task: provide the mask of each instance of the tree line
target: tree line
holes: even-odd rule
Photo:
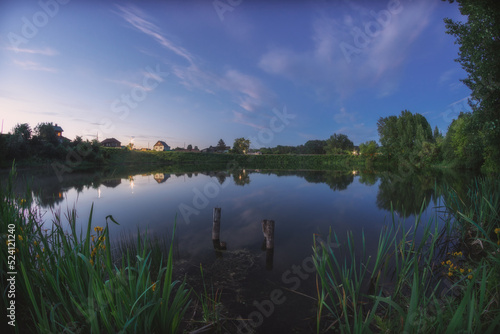
[[[84,140],[79,136],[72,140],[57,135],[54,124],[49,122],[43,122],[36,125],[33,130],[28,123],[17,124],[9,134],[4,134],[0,135],[0,161],[6,161],[30,159],[31,161],[60,160],[64,160],[69,154],[74,153],[79,156],[84,154],[87,161],[93,163],[99,163],[104,161],[105,155],[98,140]]]

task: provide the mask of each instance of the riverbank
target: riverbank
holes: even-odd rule
[[[101,168],[111,168],[125,166],[165,166],[180,165],[188,167],[197,167],[201,168],[230,170],[240,168],[273,169],[301,169],[322,170],[371,168],[375,166],[386,166],[384,159],[370,160],[363,156],[343,155],[255,155],[182,152],[170,151],[166,152],[146,151],[133,151],[121,149],[101,148],[103,158],[98,161],[89,161],[82,157],[72,155],[63,160],[33,160],[27,159],[16,162],[17,168],[44,167],[49,167],[64,173],[71,171]],[[12,167],[12,162],[4,161],[1,167],[6,169]]]

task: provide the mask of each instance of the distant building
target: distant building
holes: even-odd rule
[[[168,151],[170,150],[170,146],[169,146],[163,141],[159,141],[153,146],[153,150],[158,151]]]
[[[160,173],[158,173],[154,175],[154,178],[157,183],[162,183],[167,181],[167,180],[170,176],[170,174]]]
[[[57,125],[57,122],[54,127],[54,132],[55,130],[56,135],[58,138],[62,138],[62,134],[63,130],[60,126]]]
[[[114,138],[107,138],[101,142],[101,145],[105,147],[121,147],[121,142]]]

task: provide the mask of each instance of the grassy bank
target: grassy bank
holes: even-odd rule
[[[167,165],[205,166],[209,165],[221,167],[223,169],[251,168],[262,169],[309,169],[313,170],[352,169],[364,168],[368,165],[383,165],[383,162],[376,161],[372,162],[361,156],[343,155],[296,155],[292,154],[286,155],[277,154],[261,155],[222,154],[204,153],[180,152],[131,151],[106,149],[106,165],[162,164]]]
[[[314,257],[319,279],[318,292],[317,333],[333,330],[343,333],[367,333],[371,332],[396,333],[444,332],[449,333],[498,333],[500,324],[500,181],[495,179],[480,179],[472,185],[466,197],[462,198],[450,187],[444,195],[448,220],[444,229],[438,229],[439,223],[436,219],[423,223],[418,214],[413,227],[406,229],[404,223],[393,216],[392,225],[386,228],[379,237],[378,248],[376,254],[366,254],[364,234],[361,243],[355,243],[353,234],[347,234],[347,242],[340,252],[334,251],[325,244],[315,243]],[[336,235],[333,231],[330,237],[331,241],[339,243]]]
[[[139,237],[134,251],[125,251],[119,263],[113,263],[107,223],[115,223],[111,215],[97,225],[93,222],[91,209],[86,231],[75,230],[76,212],[71,210],[66,216],[70,230],[64,228],[61,218],[47,226],[42,225],[36,209],[31,206],[31,198],[27,196],[21,197],[14,195],[12,183],[15,178],[14,172],[6,185],[2,185],[0,209],[2,245],[0,278],[3,285],[8,278],[15,277],[15,288],[2,291],[3,310],[9,305],[14,305],[8,312],[14,317],[16,326],[9,329],[18,333],[80,333],[84,332],[101,333],[174,333],[179,330],[189,303],[189,292],[185,284],[172,279],[173,260],[172,243],[168,252],[157,264],[152,262],[150,245],[145,238]]]
[[[101,148],[103,158],[99,160],[89,160],[84,157],[78,158],[73,156],[65,160],[24,160],[17,163],[18,167],[27,167],[54,166],[62,171],[67,169],[78,170],[101,168],[143,166],[183,166],[189,168],[196,168],[204,170],[211,169],[228,169],[247,168],[270,169],[313,169],[317,170],[365,168],[368,163],[370,168],[374,165],[384,164],[378,161],[372,162],[361,156],[343,155],[252,155],[181,152],[132,151],[123,149]],[[3,168],[10,167],[12,162],[5,161],[1,163]]]

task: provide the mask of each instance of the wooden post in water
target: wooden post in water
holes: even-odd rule
[[[212,236],[213,246],[216,254],[216,258],[222,258],[222,251],[227,249],[226,244],[225,242],[221,242],[220,239],[220,228],[221,212],[221,208],[214,207],[213,217],[213,221]]]
[[[212,236],[212,240],[220,240],[220,228],[221,212],[221,208],[219,208],[215,207],[213,213],[213,223]]]
[[[262,221],[262,229],[264,236],[266,239],[266,249],[270,249],[274,248],[274,234],[275,224],[274,220],[268,220],[266,219]]]
[[[268,220],[266,219],[262,221],[262,231],[265,238],[262,247],[263,250],[266,250],[266,270],[273,270],[274,244],[274,232],[275,224],[274,220]]]

